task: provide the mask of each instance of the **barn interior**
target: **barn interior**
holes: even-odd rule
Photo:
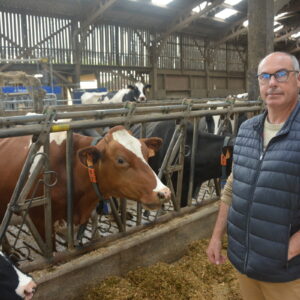
[[[49,155],[48,138],[51,132],[66,132],[66,165],[68,197],[67,219],[62,221],[62,233],[56,230],[54,243],[57,249],[53,249],[50,198],[51,189],[56,183],[52,176],[46,155],[40,160],[34,176],[38,177],[40,173],[46,171],[43,197],[26,199],[26,203],[33,202],[35,206],[44,206],[46,237],[42,238],[37,234],[32,221],[25,216],[22,225],[15,226],[7,217],[0,225],[0,240],[8,229],[10,238],[22,259],[21,264],[23,272],[32,272],[38,283],[37,299],[66,299],[77,294],[80,289],[96,278],[101,280],[111,275],[121,275],[136,267],[150,265],[159,260],[171,262],[181,257],[190,241],[210,236],[216,217],[221,184],[219,179],[208,181],[198,194],[198,198],[193,197],[193,172],[189,173],[188,202],[187,207],[180,207],[185,150],[186,120],[196,133],[199,120],[207,115],[220,119],[218,115],[226,116],[220,124],[230,121],[235,135],[238,112],[244,112],[251,115],[260,113],[264,108],[258,93],[257,66],[262,57],[273,50],[291,53],[300,59],[300,0],[72,0],[0,0],[0,139],[34,134],[37,144],[32,144],[32,157],[43,144]],[[72,159],[74,148],[72,132],[79,129],[101,129],[121,124],[128,128],[134,124],[141,124],[140,137],[144,137],[145,130],[144,124],[164,120],[176,120],[176,131],[168,143],[167,152],[174,162],[166,162],[160,175],[168,181],[177,171],[178,184],[172,191],[173,198],[161,209],[149,212],[139,204],[120,199],[118,211],[111,214],[97,216],[97,225],[89,221],[79,245],[74,232],[72,209],[74,194]],[[135,103],[81,105],[81,95],[85,92],[109,92],[121,89],[139,81],[152,86],[147,92],[148,103]],[[30,190],[26,183],[24,190],[17,184],[13,200],[24,201],[26,192]],[[196,156],[197,135],[195,133],[190,144],[191,165]],[[246,95],[247,101],[236,101],[238,94]],[[30,211],[29,205],[21,202],[20,209]],[[25,116],[30,111],[36,111],[37,115]],[[11,215],[18,208],[11,206]],[[64,289],[56,288],[64,282]],[[108,207],[114,205],[111,198]],[[33,106],[26,105],[33,100]],[[61,127],[56,121],[63,121]],[[28,163],[24,169],[29,170]]]
[[[138,80],[152,84],[150,95],[152,99],[158,99],[190,97],[196,98],[207,97],[225,97],[231,94],[249,92],[249,97],[255,100],[258,96],[256,82],[251,77],[255,77],[257,61],[272,49],[286,51],[300,57],[299,38],[300,3],[296,0],[253,1],[223,0],[202,1],[188,0],[159,1],[151,0],[43,0],[3,0],[0,4],[0,59],[0,71],[22,71],[38,76],[44,86],[49,86],[52,92],[61,94],[57,98],[65,99],[70,91],[69,97],[74,98],[74,92],[89,81],[93,88],[104,88],[110,91],[120,89],[133,82]]]

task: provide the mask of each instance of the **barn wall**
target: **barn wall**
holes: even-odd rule
[[[156,92],[152,95],[156,98],[161,99],[167,97],[206,97],[210,94],[217,94],[223,97],[229,94],[245,90],[245,71],[246,53],[244,48],[236,45],[224,44],[215,49],[205,42],[203,38],[175,33],[168,37],[157,55],[151,60],[151,42],[155,39],[156,33],[147,29],[126,27],[113,24],[94,24],[88,27],[86,38],[82,42],[75,33],[81,25],[79,21],[68,18],[25,14],[0,11],[0,55],[2,60],[7,60],[8,65],[0,65],[0,70],[25,70],[33,73],[42,72],[44,76],[42,81],[50,78],[49,73],[51,69],[59,71],[60,75],[54,72],[54,84],[59,83],[68,85],[68,78],[72,77],[76,84],[81,77],[77,75],[90,74],[97,77],[98,87],[104,87],[111,91],[122,88],[138,80],[149,83],[151,73],[158,74]],[[48,58],[47,63],[33,62],[12,65],[9,61],[18,58]],[[238,74],[236,80],[231,80],[232,74]],[[70,83],[71,88],[75,85]]]
[[[183,72],[179,72],[175,70],[160,70],[158,77],[158,92],[157,99],[190,97],[194,98],[213,97],[226,97],[231,94],[241,93],[245,91],[245,84],[244,73],[232,73],[212,71],[209,81],[204,72],[187,71]]]

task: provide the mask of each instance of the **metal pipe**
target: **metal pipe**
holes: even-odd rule
[[[168,162],[173,149],[176,142],[178,133],[180,129],[177,125],[174,131],[173,135],[168,148],[166,152],[166,154],[164,158],[160,169],[158,175],[158,176],[161,180],[164,171]]]
[[[225,114],[229,112],[235,113],[236,112],[246,112],[261,111],[262,108],[259,105],[254,107],[234,108],[233,110],[223,109],[219,110],[215,110],[203,111],[205,110],[187,112],[183,115],[182,113],[170,113],[165,115],[163,114],[152,114],[146,115],[130,116],[130,123],[132,124],[144,122],[169,120],[172,119],[179,119],[195,117],[199,117],[209,115],[216,115]],[[51,132],[65,131],[72,129],[81,129],[102,127],[109,126],[113,126],[127,123],[127,117],[125,116],[121,117],[110,118],[102,120],[92,120],[76,121],[72,121],[68,123],[61,123],[55,124],[51,126]],[[44,126],[40,125],[27,125],[17,128],[9,128],[0,130],[0,138],[6,137],[21,136],[29,135],[34,134],[39,134]]]
[[[67,132],[66,151],[66,161],[67,183],[67,237],[68,249],[72,249],[74,246],[74,241],[73,212],[73,200],[74,192],[73,163],[73,132],[72,130]]]
[[[178,140],[178,145],[179,149],[178,156],[178,164],[180,168],[179,169],[177,175],[177,186],[176,201],[177,205],[176,206],[176,210],[179,210],[181,205],[182,186],[183,178],[184,163],[185,145],[185,138],[186,126],[185,122],[181,121],[181,128]],[[177,142],[174,148],[177,153]],[[172,160],[172,155],[171,154],[171,158]],[[173,161],[171,160],[170,160],[171,163]]]
[[[45,152],[47,158],[44,165],[45,169],[44,178],[44,211],[45,233],[46,252],[45,255],[50,260],[53,256],[53,245],[54,247],[53,239],[53,235],[52,212],[52,206],[51,189],[52,183],[50,182],[51,180],[50,165],[50,149],[49,134],[48,134],[45,140],[44,145],[44,154]]]
[[[188,206],[190,206],[192,202],[192,196],[194,180],[195,164],[196,158],[195,160],[198,142],[198,134],[199,120],[196,118],[194,118],[193,121],[193,139],[191,156],[190,165],[189,183],[188,192]]]
[[[25,201],[30,191],[31,190],[32,190],[34,184],[44,165],[46,160],[46,156],[44,155],[39,155],[36,159],[37,159],[35,168],[29,176],[26,183],[25,183],[23,188],[17,200],[17,204],[23,204]]]
[[[100,119],[104,117],[128,113],[130,111],[129,108],[121,108],[119,109],[91,110],[78,111],[72,112],[57,112],[56,116],[56,120],[65,119],[70,119],[88,117]],[[15,124],[23,124],[29,122],[40,122],[45,120],[46,116],[43,114],[36,114],[32,115],[15,116],[7,117],[0,117],[0,126],[7,126]],[[186,111],[190,108],[186,105],[172,105],[168,106],[164,105],[165,106],[147,107],[137,107],[132,115],[136,115],[139,113],[160,112],[163,114],[175,112],[180,111]],[[230,107],[230,111],[232,110],[230,103],[222,103],[220,104],[193,104],[192,110],[207,108],[212,108],[220,106],[225,107]],[[237,104],[233,107],[247,107],[251,105],[248,103],[243,103]],[[221,110],[214,110],[213,114],[218,115]],[[212,110],[202,110],[208,113],[212,113]]]

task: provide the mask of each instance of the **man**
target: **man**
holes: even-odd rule
[[[223,192],[218,216],[207,251],[208,259],[214,264],[223,264],[226,258],[221,253],[221,240],[227,225],[228,245],[228,258],[237,270],[242,295],[244,300],[300,300],[300,126],[300,104],[298,98],[300,86],[299,63],[295,57],[289,54],[281,52],[274,52],[265,57],[258,66],[258,78],[261,96],[266,105],[265,113],[248,120],[241,125],[234,147],[233,170]]]

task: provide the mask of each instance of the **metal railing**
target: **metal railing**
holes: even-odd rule
[[[212,116],[233,114],[237,118],[238,113],[258,113],[262,111],[263,106],[261,101],[252,101],[231,103],[218,99],[207,104],[207,99],[200,100],[190,99],[182,101],[167,101],[163,103],[159,101],[144,103],[128,103],[117,105],[100,105],[54,106],[50,110],[51,119],[49,113],[6,117],[0,117],[0,138],[30,135],[38,136],[42,133],[48,136],[52,132],[67,131],[67,156],[66,160],[67,170],[68,202],[67,233],[67,245],[71,249],[74,245],[72,213],[73,207],[73,190],[72,171],[73,146],[72,139],[74,130],[111,127],[117,125],[123,125],[129,129],[132,124],[142,123],[141,137],[145,135],[144,125],[149,122],[168,120],[177,120],[177,126],[158,175],[160,177],[165,176],[166,180],[172,191],[172,198],[171,211],[180,211],[180,201],[184,161],[185,124],[187,120],[192,120],[195,132],[197,130],[198,119],[208,115]],[[45,220],[47,241],[45,245],[38,236],[29,220],[27,224],[43,255],[51,259],[52,247],[50,243],[52,232],[51,220]],[[24,183],[22,179],[25,175],[21,172],[20,179],[23,184],[18,184],[10,201],[10,207],[17,203],[23,206],[25,212],[28,207],[23,205],[24,197]],[[0,227],[0,237],[4,235],[9,224],[12,211],[8,211]],[[137,204],[135,226],[141,225],[143,216],[141,205]],[[191,158],[192,164],[195,160],[197,141],[197,134],[194,133]],[[51,198],[51,186],[49,182],[49,169],[44,176],[48,176],[45,195],[45,199]],[[126,232],[126,209],[122,209],[120,219]],[[176,190],[172,187],[171,178],[174,172],[178,172]],[[50,202],[41,202],[48,209],[45,215],[49,213]],[[189,197],[192,196],[193,183],[189,185]],[[30,151],[28,160],[32,160],[32,152],[37,150],[35,145],[35,150]],[[190,182],[193,182],[193,169],[190,173]],[[38,165],[46,164],[48,169],[48,159]],[[27,160],[23,168],[28,170]],[[187,203],[191,204],[190,198]],[[154,219],[158,216],[157,212]]]

